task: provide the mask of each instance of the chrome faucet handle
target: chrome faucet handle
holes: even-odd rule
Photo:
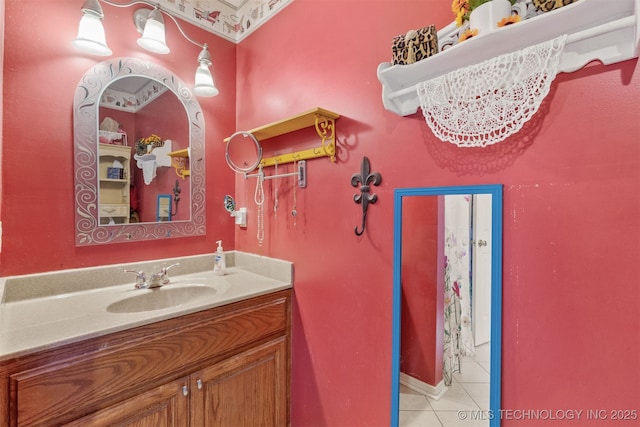
[[[147,282],[146,274],[142,271],[130,270],[124,270],[124,272],[127,272],[136,274],[136,281],[135,288],[138,289],[145,289],[149,287],[149,285]]]
[[[165,267],[161,269],[161,280],[163,285],[165,285],[169,283],[170,279],[168,275],[168,270],[179,265],[180,265],[180,263],[176,263],[169,266]]]

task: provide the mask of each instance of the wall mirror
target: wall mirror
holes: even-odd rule
[[[500,425],[502,265],[502,185],[497,185],[464,186],[396,189],[394,193],[394,243],[391,426],[422,425],[482,425],[496,427]]]
[[[204,118],[199,104],[187,86],[170,71],[156,64],[134,58],[115,58],[97,64],[84,75],[77,87],[74,99],[74,153],[76,246],[202,235],[206,232],[205,197]],[[173,205],[171,221],[157,221],[157,196],[166,193],[179,195],[179,206]],[[171,167],[177,161],[178,168]]]

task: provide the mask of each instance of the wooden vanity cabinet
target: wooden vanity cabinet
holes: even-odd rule
[[[151,389],[137,396],[128,399],[122,402],[62,425],[66,427],[95,426],[118,426],[155,427],[160,426],[189,427],[189,400],[183,392],[188,383],[188,377],[184,377]]]
[[[15,426],[184,426],[287,426],[289,422],[290,334],[291,290],[286,290],[159,322],[2,362],[0,369],[2,376],[0,425]]]

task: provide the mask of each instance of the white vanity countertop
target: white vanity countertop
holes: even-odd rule
[[[165,290],[192,285],[200,285],[215,288],[217,292],[212,296],[201,298],[169,308],[129,313],[113,313],[106,310],[109,305],[126,298],[156,291],[152,290],[134,289],[134,282],[62,294],[6,301],[0,304],[0,360],[7,359],[42,350],[183,315],[290,288],[293,282],[292,264],[285,261],[236,253],[236,262],[241,254],[242,261],[227,269],[225,276],[214,275],[211,269],[192,273],[170,276],[172,282],[163,286]],[[122,271],[122,266],[117,266],[118,271]]]

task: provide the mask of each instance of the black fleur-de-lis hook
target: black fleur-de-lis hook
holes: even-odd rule
[[[370,160],[365,156],[362,161],[361,168],[361,172],[351,176],[351,185],[356,188],[358,184],[362,184],[360,188],[361,194],[354,194],[354,201],[359,204],[362,204],[363,209],[361,230],[359,231],[357,225],[354,230],[356,235],[360,236],[365,232],[366,216],[369,203],[374,204],[377,200],[377,195],[370,192],[371,190],[370,185],[378,186],[381,182],[382,178],[380,173],[370,171]]]

